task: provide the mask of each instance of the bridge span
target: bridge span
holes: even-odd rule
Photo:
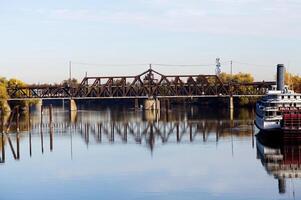
[[[155,99],[159,101],[159,99],[216,97],[250,97],[261,96],[276,82],[265,82],[239,83],[232,82],[228,83],[223,83],[219,76],[215,75],[164,75],[150,68],[146,71],[136,76],[114,76],[92,77],[84,77],[80,84],[34,85],[29,85],[21,87],[14,87],[8,88],[9,100],[45,99],[128,99]],[[150,103],[151,105],[157,103],[155,101]]]

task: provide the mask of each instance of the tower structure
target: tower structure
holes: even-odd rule
[[[217,76],[219,76],[221,72],[221,67],[220,58],[216,58],[216,67],[215,72]]]

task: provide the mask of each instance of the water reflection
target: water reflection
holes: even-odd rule
[[[3,191],[1,196],[5,199],[105,199],[237,199],[290,199],[289,192],[290,185],[286,177],[282,178],[287,169],[281,165],[289,163],[289,155],[296,153],[299,144],[282,142],[276,147],[258,139],[255,147],[254,136],[255,131],[253,126],[254,112],[250,110],[236,110],[232,119],[228,110],[182,106],[174,108],[168,112],[152,112],[136,111],[121,107],[117,109],[107,108],[90,108],[71,113],[59,108],[53,107],[52,112],[49,107],[45,107],[42,111],[32,111],[19,116],[19,123],[14,119],[7,132],[9,119],[3,120],[2,133],[0,137],[0,155],[2,164],[0,170]],[[285,193],[278,194],[277,183],[272,177],[268,175],[256,158],[256,151],[268,173],[280,179],[280,191]],[[301,188],[301,182],[295,179],[295,188]],[[275,149],[269,152],[278,152],[275,157],[265,149]],[[276,176],[275,164],[281,173]],[[277,157],[282,156],[282,161]],[[19,192],[14,192],[17,187]]]
[[[283,135],[275,133],[259,133],[257,136],[257,155],[268,174],[272,175],[276,179],[278,180],[278,189],[280,194],[286,193],[286,184],[287,180],[294,181],[294,179],[301,178],[301,139],[298,137],[290,135]],[[293,187],[293,194],[295,193]]]
[[[45,143],[49,144],[49,150],[53,151],[56,138],[69,136],[71,152],[72,152],[72,137],[79,136],[85,142],[86,146],[98,144],[122,144],[134,144],[133,143],[144,146],[152,152],[158,146],[170,143],[207,143],[213,142],[218,143],[221,138],[231,138],[233,141],[233,135],[236,137],[249,137],[253,139],[254,131],[253,120],[247,117],[249,113],[245,114],[239,113],[240,119],[227,119],[223,113],[218,117],[214,114],[205,110],[198,112],[191,107],[190,112],[180,109],[173,112],[168,112],[162,113],[154,111],[148,111],[130,112],[127,110],[123,111],[110,109],[99,111],[84,110],[76,112],[66,112],[60,108],[52,108],[52,106],[43,109],[37,112],[27,112],[21,118],[20,123],[13,120],[11,116],[3,120],[1,140],[2,153],[1,162],[5,162],[6,153],[5,146],[8,145],[11,153],[16,160],[20,159],[20,139],[24,140],[28,140],[28,149],[30,157],[32,156],[33,137],[40,137],[40,150],[43,154],[45,150]],[[12,130],[8,134],[8,129]]]

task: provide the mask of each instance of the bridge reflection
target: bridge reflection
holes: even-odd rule
[[[87,144],[91,143],[112,142],[118,143],[119,142],[132,142],[140,144],[144,142],[153,141],[153,142],[170,143],[175,142],[179,143],[184,142],[192,142],[201,141],[205,142],[214,137],[216,142],[221,137],[226,137],[231,135],[244,136],[252,135],[252,120],[246,122],[238,120],[233,121],[227,120],[201,120],[197,121],[179,121],[161,122],[163,121],[153,122],[142,121],[138,122],[132,121],[127,122],[119,121],[102,121],[93,123],[87,122],[71,124],[67,123],[53,123],[51,128],[49,123],[41,124],[33,124],[32,129],[32,133],[39,133],[41,126],[44,133],[45,132],[49,132],[52,128],[54,133],[67,133],[71,131],[73,133],[79,133],[85,140]]]
[[[257,158],[261,160],[261,162],[268,174],[274,176],[274,178],[278,180],[278,187],[279,193],[286,193],[286,180],[289,179],[292,181],[297,178],[301,178],[301,139],[297,137],[293,136],[282,135],[278,135],[271,137],[271,135],[264,133],[259,133],[257,136],[256,147],[257,145]]]
[[[1,148],[2,152],[1,161],[5,163],[5,150],[16,159],[20,159],[20,147],[25,139],[28,144],[29,154],[32,157],[32,148],[33,144],[37,146],[36,141],[32,142],[33,138],[39,137],[40,142],[41,152],[44,154],[45,146],[49,146],[49,150],[52,151],[54,147],[54,143],[62,137],[70,137],[70,141],[74,137],[80,137],[84,141],[86,145],[109,144],[136,144],[146,146],[151,152],[158,146],[173,143],[173,144],[188,143],[203,143],[214,142],[218,143],[220,139],[225,139],[242,138],[246,137],[253,138],[254,131],[253,120],[239,120],[217,119],[189,119],[180,117],[172,118],[168,121],[163,118],[151,118],[151,120],[145,116],[145,113],[141,113],[145,117],[130,116],[126,120],[120,116],[114,119],[103,116],[96,117],[100,112],[96,112],[89,117],[86,113],[84,118],[79,114],[74,121],[67,121],[61,118],[63,115],[54,116],[53,122],[46,113],[43,117],[34,116],[30,119],[23,118],[19,126],[19,132],[17,131],[9,134],[4,132],[1,136]],[[16,126],[12,125],[12,130],[16,131]]]

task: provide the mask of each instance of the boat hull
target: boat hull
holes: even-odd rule
[[[267,121],[257,115],[255,120],[255,124],[257,127],[259,129],[263,131],[280,131],[281,129],[281,125],[280,121],[277,120],[273,121]]]

